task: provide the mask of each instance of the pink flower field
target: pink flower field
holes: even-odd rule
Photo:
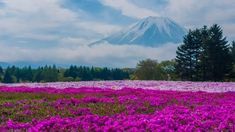
[[[176,131],[180,132],[197,131],[218,131],[231,132],[235,131],[235,83],[189,82],[146,81],[90,81],[92,82],[40,83],[10,84],[0,84],[0,131],[29,131],[33,132],[42,131],[76,131],[87,132],[100,131],[119,132],[123,131],[132,132],[141,132]]]

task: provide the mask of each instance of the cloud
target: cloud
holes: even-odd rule
[[[231,31],[231,29],[227,28],[235,23],[235,0],[226,0],[222,2],[219,0],[206,0],[198,2],[198,0],[148,0],[150,1],[142,0],[120,0],[116,1],[112,0],[100,0],[101,3],[105,5],[121,11],[122,14],[131,17],[139,19],[152,15],[157,16],[164,16],[169,17],[181,24],[187,28],[199,28],[203,26],[203,25],[207,25],[218,24],[225,28],[224,29],[225,34],[230,40],[235,38],[235,31]]]
[[[131,2],[130,2],[127,0],[100,0],[102,4],[103,4],[107,6],[109,6],[121,11],[123,15],[129,16],[130,17],[137,18],[139,19],[144,18],[148,16],[159,16],[159,14],[151,10],[144,8],[142,8],[136,5]]]
[[[224,29],[226,36],[229,40],[234,41],[235,39],[235,31],[234,33],[235,29],[235,23],[229,23],[225,24],[221,27]]]
[[[175,51],[178,44],[169,44],[154,48],[129,45],[111,45],[107,43],[89,47],[88,44],[119,30],[134,21],[149,16],[166,16],[172,18],[184,26],[191,28],[200,27],[204,25],[210,25],[216,23],[220,24],[224,29],[225,35],[231,40],[235,40],[235,0],[226,0],[221,2],[221,0],[206,0],[198,2],[198,0],[117,0],[96,0],[100,3],[99,9],[94,10],[95,5],[84,10],[76,7],[76,10],[69,8],[64,5],[65,0],[1,0],[0,13],[0,36],[0,61],[12,62],[17,61],[28,61],[39,62],[44,60],[48,62],[87,65],[122,67],[134,67],[137,62],[142,59],[149,58],[161,60],[171,59],[175,57]],[[75,0],[79,6],[79,0]],[[92,12],[97,11],[97,14]]]
[[[113,25],[104,23],[96,22],[89,22],[85,21],[87,22],[80,22],[76,24],[79,28],[83,28],[87,30],[91,30],[90,31],[99,33],[104,35],[105,36],[110,34],[114,32],[116,32],[122,29],[122,27],[117,25]]]
[[[194,0],[168,0],[168,5],[167,3],[165,7],[161,13],[161,15],[167,16],[170,17],[183,25],[188,28],[199,28],[203,26],[203,25],[207,25],[209,26],[216,23],[217,24],[222,25],[220,26],[225,27],[224,30],[226,36],[235,36],[235,31],[231,32],[232,31],[227,28],[229,27],[233,24],[235,23],[235,13],[234,15],[235,9],[235,1],[233,0],[227,0],[223,1],[219,0],[206,0],[202,1]],[[234,38],[232,37],[228,37],[229,39]]]
[[[235,8],[233,8],[235,5],[235,1],[233,0],[226,0],[222,2],[220,1],[222,0],[206,0],[198,2],[198,0],[176,0],[178,1],[173,0],[169,0],[169,1],[165,9],[165,14],[163,14],[171,17],[178,21],[182,22],[183,24],[192,25],[199,26],[197,25],[206,24],[217,23],[217,22],[222,23],[226,23],[231,20],[229,19],[234,18],[234,16]]]
[[[148,58],[156,59],[160,61],[163,60],[173,59],[175,56],[176,47],[179,45],[175,44],[167,44],[161,47],[145,47],[133,45],[113,45],[106,43],[95,45],[90,47],[86,45],[73,45],[67,46],[61,45],[56,47],[40,49],[26,48],[14,47],[6,45],[0,45],[0,60],[7,60],[11,62],[20,61],[24,61],[26,60],[32,62],[49,62],[59,64],[62,62],[68,63],[68,65],[73,64],[92,65],[96,66],[119,67],[135,67],[136,63],[140,60]],[[14,52],[9,53],[10,50],[14,50]]]
[[[42,40],[48,40],[48,39],[56,41],[62,37],[71,37],[81,35],[88,37],[91,36],[102,37],[107,35],[114,31],[118,31],[121,27],[117,25],[109,24],[102,22],[98,22],[84,19],[87,14],[83,11],[79,9],[75,11],[63,7],[63,0],[39,0],[41,1],[33,0],[2,0],[3,6],[0,11],[0,30],[5,32],[0,32],[0,37],[5,36],[12,37],[12,41],[15,38],[30,39],[34,39],[34,38]]]

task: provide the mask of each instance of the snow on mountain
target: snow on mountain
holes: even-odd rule
[[[132,44],[136,45],[149,46],[153,47],[154,46],[158,46],[167,43],[178,43],[182,42],[183,38],[183,37],[186,33],[186,29],[170,19],[165,17],[153,17],[151,16],[141,20],[134,24],[119,32],[113,34],[103,39],[92,44],[93,45],[97,44],[98,43],[107,42],[111,44],[116,44],[120,45],[125,44]]]

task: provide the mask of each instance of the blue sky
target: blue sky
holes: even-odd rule
[[[186,28],[194,28],[217,23],[223,27],[225,34],[229,40],[235,40],[235,1],[233,0],[171,0],[39,0],[0,0],[0,62],[7,62],[28,61],[36,63],[39,62],[45,62],[59,64],[68,64],[89,65],[115,67],[134,67],[137,62],[142,59],[149,58],[163,60],[174,58],[175,54],[176,44],[168,44],[161,47],[154,48],[135,46],[115,46],[108,44],[102,44],[98,46],[90,47],[86,45],[100,39],[114,32],[118,31],[139,20],[148,16],[162,16],[171,18]]]

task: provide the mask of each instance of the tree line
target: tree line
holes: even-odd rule
[[[49,66],[39,67],[34,69],[30,67],[31,66],[21,68],[14,66],[8,67],[4,70],[1,66],[0,69],[0,81],[4,83],[9,83],[30,82],[47,82],[66,81],[78,81],[99,80],[120,80],[129,79],[129,74],[131,73],[131,69],[126,69],[112,68],[114,69],[106,68],[93,67],[77,66],[71,66],[68,68],[57,68],[54,64],[53,66]]]
[[[55,66],[46,66],[33,69],[30,66],[21,68],[13,66],[8,68],[4,69],[0,67],[0,81],[5,83],[26,82],[45,82],[68,81],[78,81],[101,80],[122,80],[126,79],[137,80],[172,80],[195,81],[235,81],[235,42],[229,43],[226,37],[224,37],[222,28],[216,24],[210,27],[205,26],[201,28],[193,30],[189,30],[187,34],[184,37],[183,43],[177,48],[176,55],[176,59],[159,62],[155,60],[148,59],[139,61],[135,69],[128,68],[124,69],[116,68],[111,69],[109,68],[89,67],[81,66],[71,66],[68,68],[58,68],[54,65]]]

